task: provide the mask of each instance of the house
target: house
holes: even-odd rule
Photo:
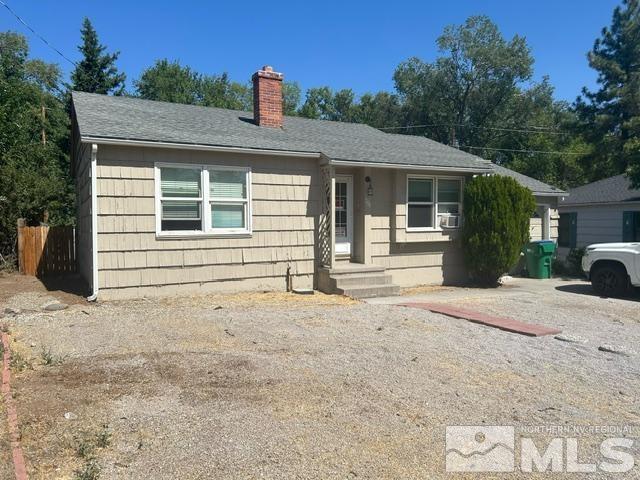
[[[78,194],[77,245],[79,269],[97,296],[107,299],[202,292],[307,287],[359,296],[391,294],[401,286],[434,283],[454,283],[467,278],[458,240],[464,184],[475,175],[500,173],[512,176],[532,189],[538,202],[541,221],[540,236],[552,237],[552,215],[562,191],[502,168],[496,169],[491,162],[422,137],[384,133],[366,125],[286,117],[282,113],[282,75],[267,66],[253,74],[254,113],[73,92],[72,159]]]
[[[622,174],[601,180],[570,190],[568,197],[561,199],[559,206],[559,230],[558,243],[560,256],[565,256],[573,248],[580,248],[595,243],[626,242],[635,242],[640,241],[640,189],[631,189],[630,180]]]

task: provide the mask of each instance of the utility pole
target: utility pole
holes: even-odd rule
[[[41,121],[42,125],[41,132],[41,136],[42,144],[46,146],[46,131],[45,127],[46,121],[46,108],[43,102],[41,109]],[[43,213],[43,220],[42,224],[48,225],[49,214],[48,209],[45,209]]]
[[[46,109],[44,105],[42,105],[41,108],[41,115],[42,125],[41,134],[42,144],[46,146],[46,133],[45,129],[46,115]]]

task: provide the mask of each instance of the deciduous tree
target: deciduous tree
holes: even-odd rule
[[[0,252],[5,258],[14,252],[16,235],[16,219],[23,217],[31,224],[37,224],[47,217],[50,224],[64,224],[72,221],[74,204],[69,165],[69,121],[62,99],[57,96],[60,74],[58,66],[30,59],[27,41],[22,35],[3,31],[0,35],[0,115]]]

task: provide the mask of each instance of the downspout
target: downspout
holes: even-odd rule
[[[91,147],[91,168],[90,172],[91,182],[91,230],[92,240],[91,244],[92,258],[92,293],[87,299],[87,301],[92,302],[97,300],[99,288],[98,287],[98,234],[97,230],[98,226],[97,197],[97,156],[98,146],[95,142]]]

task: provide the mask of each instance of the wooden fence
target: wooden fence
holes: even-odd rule
[[[60,226],[56,227],[40,226],[34,227],[18,226],[18,247],[19,269],[22,274],[36,276],[42,276],[54,274],[72,273],[76,271],[76,257],[74,231],[74,226]]]

